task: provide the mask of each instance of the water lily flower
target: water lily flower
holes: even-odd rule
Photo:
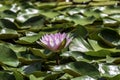
[[[72,38],[70,38],[70,36],[65,33],[57,33],[53,34],[47,34],[41,37],[43,38],[39,39],[41,40],[36,42],[39,44],[40,44],[50,50],[54,52],[57,52],[64,48],[66,48],[69,44],[71,42]]]

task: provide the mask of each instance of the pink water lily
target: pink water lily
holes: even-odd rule
[[[53,34],[47,34],[43,36],[40,40],[41,41],[37,41],[38,44],[41,44],[45,47],[54,52],[57,52],[62,49],[68,46],[72,39],[73,38],[69,38],[71,37],[65,33],[57,33]]]

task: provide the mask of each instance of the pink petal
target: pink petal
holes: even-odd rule
[[[67,40],[66,43],[65,47],[67,47],[71,41],[72,41],[73,37],[71,39],[69,35],[67,35],[66,40]]]
[[[57,51],[64,39],[65,40],[66,38],[66,43],[64,47],[63,45],[63,48],[67,46],[68,46],[68,45],[72,40],[72,38],[68,37],[70,36],[65,33],[62,33],[58,32],[60,33],[51,34],[47,34],[45,35],[40,39],[41,43],[42,43],[47,46],[45,47],[55,52],[56,51]]]

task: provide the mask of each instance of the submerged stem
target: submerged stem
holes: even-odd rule
[[[56,60],[56,64],[59,65],[60,65],[60,60],[59,53],[57,53]]]

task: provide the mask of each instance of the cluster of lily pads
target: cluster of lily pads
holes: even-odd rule
[[[0,80],[119,80],[120,78],[120,20],[120,1],[118,0],[73,0],[73,2],[55,2],[43,3],[39,1],[26,1],[18,0],[18,2],[14,0],[10,1],[8,0],[0,1]]]

